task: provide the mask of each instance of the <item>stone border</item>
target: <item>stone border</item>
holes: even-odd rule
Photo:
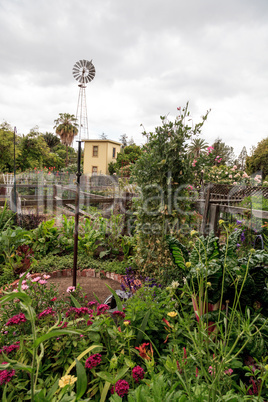
[[[121,284],[125,281],[124,280],[125,275],[118,274],[110,272],[101,271],[97,271],[97,273],[95,269],[86,269],[82,270],[77,270],[77,277],[85,277],[100,278],[103,276],[109,279],[116,281]],[[50,273],[44,273],[42,274],[48,275],[52,278],[68,277],[72,277],[73,273],[73,269],[65,269],[61,271],[54,271]],[[13,283],[7,286],[10,287],[15,288],[19,282],[20,279],[16,279]],[[41,275],[41,273],[32,273],[30,277],[34,278]],[[0,295],[1,295],[6,288],[2,288],[1,290],[0,288]]]

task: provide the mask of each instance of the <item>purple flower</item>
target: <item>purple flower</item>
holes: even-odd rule
[[[132,376],[135,382],[137,383],[142,379],[144,378],[144,372],[143,368],[139,366],[135,366],[132,371]]]
[[[127,381],[123,380],[118,380],[115,385],[115,390],[118,395],[122,398],[125,396],[123,395],[127,395],[129,389],[129,385]]]
[[[101,363],[102,356],[100,355],[102,354],[97,353],[92,355],[86,360],[85,365],[86,368],[91,369],[94,367],[95,367]]]

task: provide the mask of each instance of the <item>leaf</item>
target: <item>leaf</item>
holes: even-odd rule
[[[66,335],[71,334],[79,335],[82,333],[77,331],[64,329],[60,330],[61,329],[53,331],[43,335],[35,340],[33,344],[33,345],[36,349],[40,344],[48,339],[62,335]]]
[[[140,327],[139,332],[136,339],[136,346],[138,346],[139,345],[141,340],[144,335],[144,332],[146,327],[151,313],[151,309],[149,309],[146,313],[144,317]]]
[[[76,359],[80,361],[86,354],[90,352],[94,349],[99,347],[102,348],[102,345],[93,345],[91,346],[82,352]],[[66,372],[65,376],[66,375],[68,375],[72,369],[76,364],[76,361],[74,361],[70,366]]]
[[[101,378],[107,382],[114,384],[116,382],[113,377],[109,372],[100,371],[100,372],[95,373]]]
[[[0,301],[1,303],[5,303],[10,301],[16,298],[22,300],[26,305],[30,305],[31,303],[31,297],[26,294],[22,292],[11,292],[1,298]]]
[[[80,401],[78,400],[83,396],[87,389],[87,377],[85,369],[81,362],[79,360],[75,359],[76,365],[77,378],[76,391],[76,401]]]
[[[185,247],[176,239],[172,237],[167,236],[166,240],[172,256],[174,262],[178,267],[184,271],[185,271],[186,267],[185,262],[185,256],[186,258],[188,257],[188,253]]]
[[[71,299],[74,304],[75,307],[77,308],[81,308],[81,305],[80,304],[70,292],[69,295]]]
[[[116,302],[117,308],[119,311],[123,311],[123,305],[119,297],[115,291],[107,284],[105,284],[108,289],[109,287],[109,289],[115,298]]]
[[[101,395],[101,397],[100,402],[104,402],[106,401],[106,397],[109,390],[111,384],[109,383],[111,382],[106,381],[102,392]]]
[[[119,370],[115,378],[114,382],[116,383],[119,379],[123,377],[129,369],[129,367],[123,367],[123,368]]]

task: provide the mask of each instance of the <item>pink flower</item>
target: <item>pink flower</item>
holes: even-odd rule
[[[43,275],[43,278],[47,280],[48,279],[52,276],[48,275]]]
[[[95,367],[101,363],[102,358],[101,354],[97,353],[92,355],[86,360],[85,365],[86,368],[91,369],[94,367]]]
[[[125,396],[123,395],[127,395],[129,389],[129,385],[127,381],[123,380],[118,380],[115,385],[115,390],[118,395],[122,398]]]
[[[56,298],[58,297],[53,297],[50,301],[52,302],[58,299]]]
[[[138,383],[139,383],[140,380],[144,378],[144,372],[143,368],[142,368],[139,366],[135,366],[132,371],[132,376],[135,382]]]
[[[41,279],[41,281],[40,279],[38,283],[42,285],[47,283],[47,281],[43,279]]]
[[[38,319],[39,319],[48,315],[50,315],[54,316],[56,313],[52,308],[48,308],[46,309],[38,315]]]
[[[103,314],[108,310],[111,308],[106,304],[101,304],[97,306],[97,315],[99,315]]]
[[[8,383],[15,374],[15,370],[14,369],[12,370],[1,370],[0,373],[0,385],[2,385]],[[6,362],[2,362],[2,364],[9,364]]]
[[[69,286],[66,291],[66,292],[70,293],[75,291],[75,289],[76,291],[75,286]]]
[[[17,343],[7,346],[3,346],[2,350],[1,348],[0,351],[0,355],[3,352],[7,355],[13,351],[19,349],[20,345],[20,341],[15,342]]]
[[[87,305],[90,306],[92,306],[97,305],[97,301],[89,301]]]
[[[22,313],[17,314],[19,315],[14,315],[14,316],[10,318],[6,324],[6,326],[14,325],[19,324],[25,322],[26,322],[26,318],[24,314]]]
[[[229,174],[229,178],[232,178],[232,174]]]
[[[120,311],[115,311],[111,314],[114,316],[117,316],[123,318],[125,318],[125,313]]]
[[[177,107],[177,111],[178,109],[180,112],[181,108],[182,107]]]
[[[42,277],[38,276],[34,278],[30,281],[33,282],[38,282],[41,278]]]
[[[24,290],[28,289],[30,287],[28,285],[24,284],[22,284],[21,289]]]
[[[230,375],[234,372],[233,371],[231,368],[225,371],[224,372],[225,374]]]

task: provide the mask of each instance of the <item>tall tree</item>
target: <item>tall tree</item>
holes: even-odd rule
[[[54,120],[55,125],[54,128],[56,132],[56,134],[60,136],[61,141],[65,146],[66,144],[66,160],[65,164],[67,168],[68,162],[68,146],[71,146],[72,143],[74,138],[78,133],[78,127],[77,120],[73,114],[64,113],[60,113],[58,119]]]
[[[99,138],[102,140],[107,140],[108,138],[107,133],[106,135],[103,131],[103,133],[99,135]]]
[[[189,151],[193,154],[194,158],[198,158],[207,148],[208,147],[208,143],[203,139],[199,138],[193,138],[189,146]]]
[[[5,122],[0,125],[0,156],[1,154],[0,163],[0,172],[13,172],[14,168],[14,131],[13,131],[11,126],[6,122]],[[19,138],[16,134],[15,139],[15,153],[16,153],[15,157],[17,158],[20,153],[20,151],[17,145],[17,143],[19,139]]]
[[[128,138],[127,134],[122,134],[119,138],[119,140],[122,144],[122,148],[125,148],[127,145],[127,138]]]
[[[237,164],[238,168],[242,170],[244,170],[246,165],[246,161],[248,154],[247,156],[247,151],[245,146],[244,145],[238,157]]]
[[[257,144],[257,146],[251,156],[249,156],[246,160],[246,167],[247,173],[252,174],[256,173],[260,171],[262,172],[262,175],[263,179],[267,180],[266,176],[268,176],[268,137],[267,137],[261,141]]]
[[[212,146],[213,146],[213,150],[212,153],[215,158],[219,155],[222,160],[221,159],[221,164],[225,165],[231,165],[234,163],[235,157],[233,150],[233,147],[227,145],[219,138],[217,138],[214,142]]]
[[[52,133],[48,132],[44,133],[46,134],[42,134],[43,137],[47,144],[51,150],[60,143],[60,141],[59,137],[58,137]]]

